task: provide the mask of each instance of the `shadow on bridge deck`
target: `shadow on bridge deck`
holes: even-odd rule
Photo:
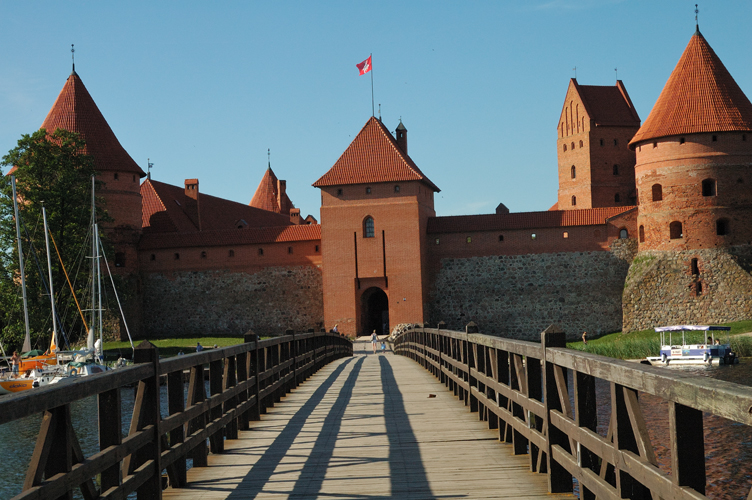
[[[370,341],[365,352],[356,346],[356,356],[339,360],[324,368],[279,403],[236,440],[226,441],[224,454],[209,456],[209,467],[191,469],[188,474],[189,488],[164,491],[164,498],[196,499],[301,498],[359,499],[500,498],[563,498],[546,494],[546,476],[528,473],[526,457],[511,457],[509,446],[498,443],[495,434],[452,397],[443,386],[411,360],[388,353],[371,354]]]

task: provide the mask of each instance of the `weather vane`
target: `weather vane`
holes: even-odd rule
[[[616,68],[614,69],[616,77],[616,81],[618,81],[618,68]]]
[[[150,172],[150,171],[154,164],[151,161],[150,163],[150,158],[147,158],[147,175],[149,179],[151,179]]]
[[[695,15],[696,27],[699,31],[698,13],[699,14],[698,4],[695,4]]]
[[[75,61],[74,52],[75,54],[74,44],[71,44],[72,63],[72,68],[75,73]]]
[[[575,76],[575,80],[577,77],[577,69],[576,65],[573,69]]]
[[[269,147],[267,151],[268,157],[268,168],[270,168],[270,149]]]

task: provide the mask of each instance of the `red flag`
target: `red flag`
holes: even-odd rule
[[[363,75],[371,71],[372,67],[372,56],[369,56],[366,60],[356,65],[356,66],[359,70],[359,75]]]

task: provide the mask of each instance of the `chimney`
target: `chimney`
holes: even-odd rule
[[[301,223],[301,218],[300,209],[298,208],[292,208],[290,211],[290,220],[293,224],[300,225]]]
[[[404,153],[406,155],[408,154],[407,143],[407,131],[400,118],[400,122],[396,130],[396,141],[397,145]]]
[[[281,214],[290,214],[290,207],[285,203],[286,195],[286,180],[277,180],[277,204],[279,208]]]
[[[185,179],[185,191],[186,203],[184,209],[186,213],[198,229],[201,230],[201,226],[199,204],[199,183],[198,179]]]

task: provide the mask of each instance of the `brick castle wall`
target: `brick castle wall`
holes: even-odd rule
[[[477,322],[482,333],[527,340],[537,340],[541,331],[554,322],[566,332],[568,338],[579,338],[582,332],[600,333],[620,331],[622,326],[622,290],[636,242],[634,239],[613,241],[613,251],[589,251],[442,259],[434,284],[431,307],[431,322],[444,321],[450,329],[461,330],[470,321]]]
[[[750,319],[752,313],[752,247],[745,245],[719,249],[702,249],[676,252],[651,250],[639,252],[632,263],[625,283],[623,299],[623,317],[624,331],[628,332],[675,324],[713,324]],[[693,259],[697,260],[693,269]]]
[[[241,335],[251,329],[259,335],[278,334],[289,328],[302,332],[310,328],[320,328],[323,324],[323,292],[321,271],[319,267],[309,266],[285,266],[281,267],[268,267],[253,273],[213,270],[147,274],[143,277],[144,309],[145,322],[143,329],[146,337],[164,337],[210,335]]]

